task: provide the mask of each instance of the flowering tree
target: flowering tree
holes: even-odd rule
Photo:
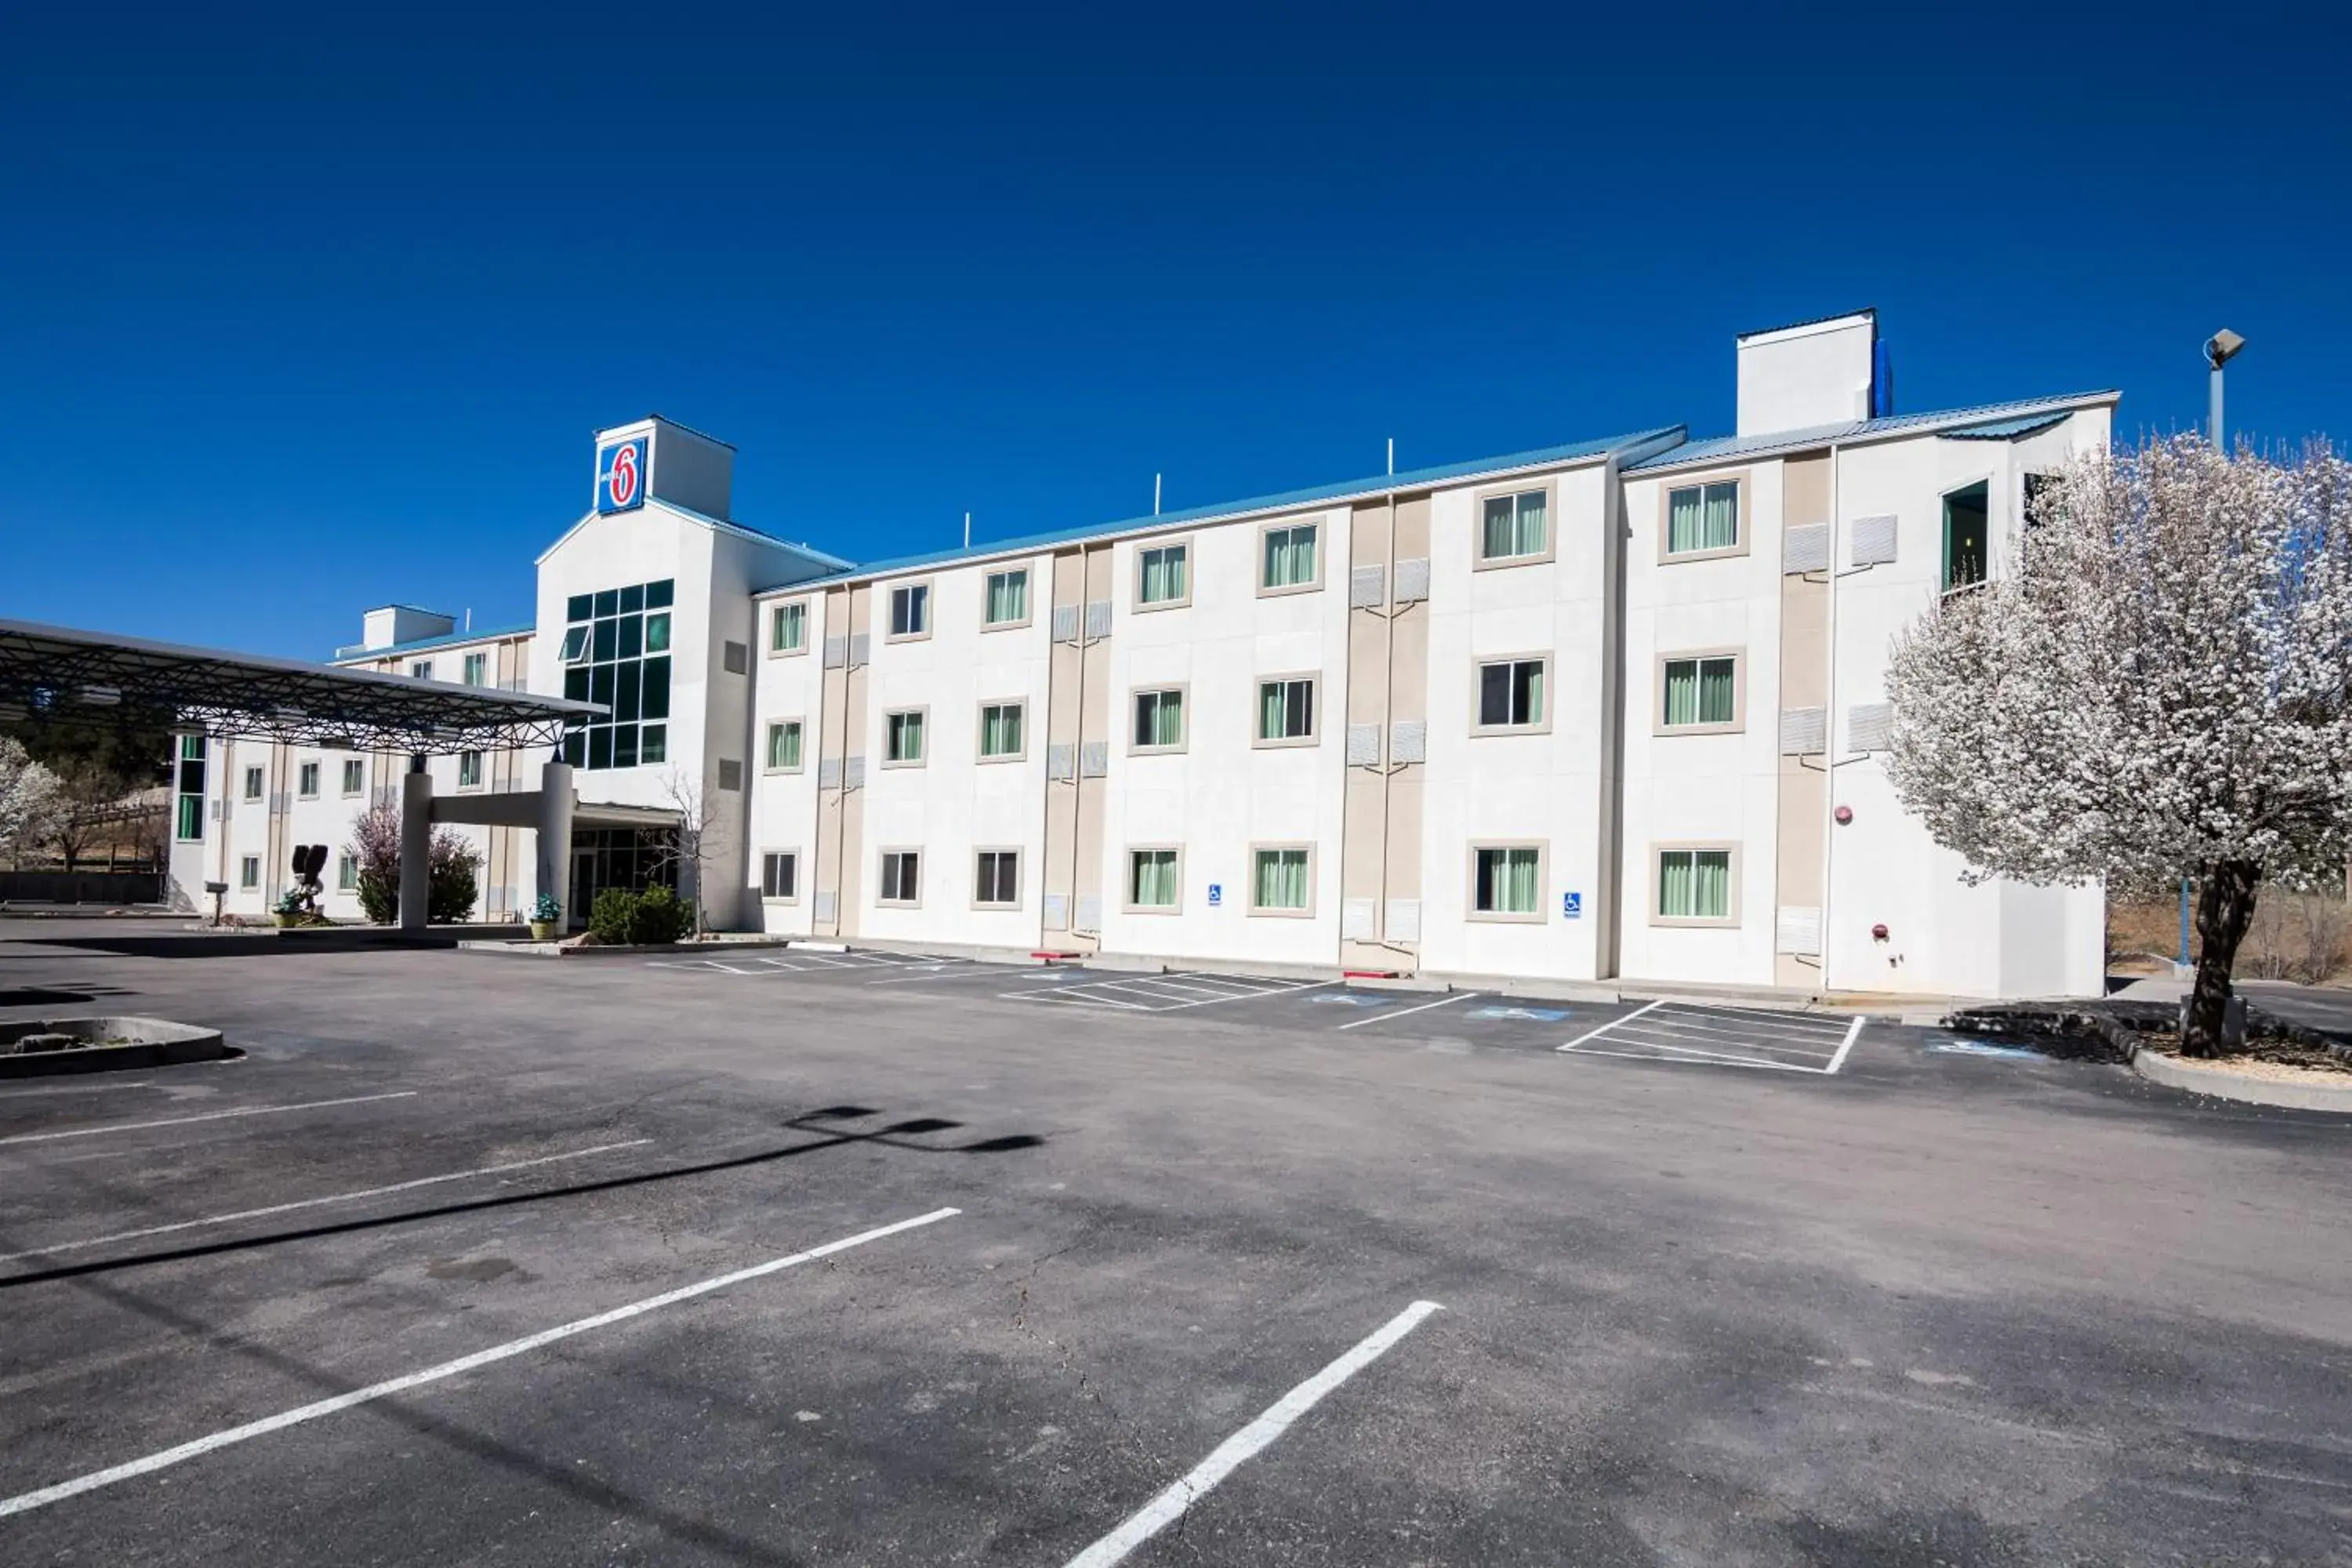
[[[56,773],[44,764],[31,759],[23,744],[12,737],[0,736],[0,850],[14,855],[24,847],[46,839],[62,809],[62,784]]]
[[[402,811],[395,804],[378,804],[356,816],[347,850],[356,860],[357,891],[365,918],[374,924],[392,924],[398,921],[401,869]],[[428,922],[435,924],[458,923],[468,918],[478,897],[478,873],[481,858],[472,844],[452,826],[435,826],[428,840]]]
[[[2352,843],[2352,466],[2319,446],[2287,464],[2243,451],[2231,459],[2189,436],[2075,458],[2039,495],[2004,575],[1947,599],[1896,642],[1887,683],[1895,714],[1888,773],[1905,806],[1980,878],[2004,876],[2042,883],[2102,879],[2126,892],[2150,892],[2194,877],[2200,952],[2182,1047],[2192,1057],[2219,1054],[2234,961],[2263,879],[2293,884],[2339,874]]]

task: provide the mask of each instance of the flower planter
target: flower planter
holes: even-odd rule
[[[538,942],[545,942],[556,940],[558,933],[557,928],[558,922],[553,921],[532,921],[528,922],[531,940]]]

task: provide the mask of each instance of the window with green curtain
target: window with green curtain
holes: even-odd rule
[[[1186,597],[1187,547],[1181,543],[1142,550],[1139,553],[1139,601],[1147,605],[1180,602]]]
[[[1659,852],[1658,915],[1667,919],[1725,920],[1730,917],[1730,851],[1727,849],[1668,849]]]
[[[1313,525],[1295,525],[1266,530],[1264,536],[1261,585],[1271,588],[1307,585],[1317,581],[1317,527]]]
[[[1137,908],[1174,908],[1178,901],[1178,853],[1173,849],[1132,850],[1130,854],[1130,903]]]
[[[985,579],[985,621],[992,626],[1027,620],[1026,595],[1028,574],[1025,568],[992,574]]]
[[[982,710],[982,756],[993,758],[1020,755],[1023,748],[1023,727],[1024,709],[1020,703],[984,705]]]
[[[1733,479],[1682,488],[1669,492],[1666,552],[1669,555],[1734,548],[1738,544],[1738,482]]]
[[[463,662],[463,683],[471,686],[479,686],[486,683],[488,658],[486,653],[476,652],[465,655]]]
[[[1265,741],[1310,738],[1313,733],[1313,706],[1314,682],[1310,678],[1261,681],[1258,739]]]
[[[1261,910],[1304,910],[1308,907],[1308,852],[1305,847],[1262,849],[1255,851],[1254,906]]]
[[[1729,656],[1666,660],[1664,668],[1664,724],[1668,727],[1727,725],[1736,718],[1736,658]]]
[[[887,719],[886,753],[888,760],[897,763],[920,762],[923,756],[923,714],[919,710],[891,713]]]
[[[775,770],[793,770],[802,766],[802,724],[797,721],[772,722],[768,730],[767,767]]]
[[[801,602],[776,605],[772,616],[772,652],[793,652],[803,648],[805,631],[806,606]],[[667,646],[668,616],[648,616],[647,628],[649,647],[652,639],[654,620],[660,620],[662,645]]]
[[[1512,495],[1487,497],[1483,503],[1481,558],[1491,560],[1543,554],[1548,546],[1548,491],[1533,490]]]
[[[1543,659],[1502,661],[1480,666],[1479,727],[1489,729],[1534,725],[1543,719]]]
[[[1184,740],[1181,690],[1170,689],[1138,693],[1136,700],[1134,745],[1139,748],[1181,746]]]
[[[1537,914],[1540,853],[1535,847],[1480,847],[1476,852],[1475,902],[1476,912],[1502,914]]]

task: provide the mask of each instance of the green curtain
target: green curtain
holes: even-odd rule
[[[1669,510],[1666,548],[1669,555],[1703,549],[1701,522],[1702,491],[1698,487],[1671,492],[1668,503]]]
[[[1484,503],[1482,556],[1488,559],[1504,558],[1516,552],[1513,547],[1515,533],[1515,510],[1510,497],[1492,497]]]
[[[1142,557],[1141,599],[1144,603],[1152,604],[1181,600],[1185,595],[1185,551],[1183,546],[1169,546],[1144,551]]]
[[[1304,910],[1307,906],[1307,852],[1302,848],[1257,851],[1255,903],[1260,909]]]
[[[1285,738],[1286,713],[1285,682],[1270,681],[1261,684],[1261,712],[1259,738],[1264,741]]]
[[[1547,492],[1538,490],[1513,496],[1490,497],[1484,502],[1482,555],[1488,560],[1540,554],[1547,546]]]
[[[777,606],[772,623],[772,648],[775,651],[794,651],[802,646],[804,606],[793,604]],[[648,651],[659,651],[668,647],[669,617],[667,614],[647,616],[646,639]]]
[[[892,715],[890,719],[890,760],[897,762],[915,762],[922,759],[922,716],[919,713],[910,712]]]
[[[1729,916],[1729,852],[1721,850],[1695,851],[1693,877],[1693,911],[1698,918],[1724,919]]]
[[[1514,555],[1541,554],[1546,548],[1547,515],[1547,492],[1532,491],[1516,497],[1516,531]]]
[[[990,625],[1018,622],[1026,619],[1026,571],[995,574],[988,579],[986,617]]]
[[[1515,666],[1514,674],[1516,689],[1513,723],[1535,723],[1540,721],[1544,711],[1544,664],[1540,661],[1525,661]]]
[[[1535,849],[1511,849],[1504,852],[1507,881],[1503,909],[1511,913],[1534,913],[1538,908],[1538,855]]]
[[[1736,482],[1724,482],[1705,486],[1703,537],[1703,548],[1710,550],[1733,548],[1738,542],[1738,489]]]
[[[1698,663],[1695,660],[1670,660],[1665,667],[1664,721],[1669,727],[1692,724],[1698,721],[1699,690]]]
[[[1693,853],[1689,851],[1664,851],[1659,857],[1658,915],[1668,919],[1690,918],[1694,911],[1694,883]]]
[[[1698,718],[1700,722],[1707,724],[1728,724],[1734,720],[1735,661],[1729,658],[1709,658],[1699,663]]]
[[[797,721],[771,725],[768,764],[771,768],[790,769],[800,767],[802,758],[802,727]]]
[[[1311,584],[1315,580],[1317,531],[1313,525],[1269,530],[1264,537],[1263,584],[1267,587],[1282,587]]]
[[[1143,746],[1171,746],[1181,744],[1183,739],[1181,693],[1173,690],[1141,694],[1138,699],[1137,743]]]
[[[1173,907],[1177,901],[1176,885],[1177,856],[1173,850],[1135,851],[1132,856],[1132,903],[1138,907],[1162,908]]]
[[[1017,755],[1022,749],[1022,710],[1018,705],[1005,704],[987,707],[983,712],[982,754],[990,757]]]

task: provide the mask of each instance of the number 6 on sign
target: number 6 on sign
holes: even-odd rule
[[[608,514],[638,507],[644,500],[647,441],[642,437],[606,446],[598,451],[595,503],[599,514]]]

